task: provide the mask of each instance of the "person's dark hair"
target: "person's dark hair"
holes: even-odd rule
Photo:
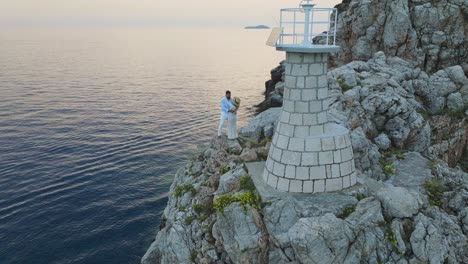
[[[225,93],[227,96],[227,94],[231,94],[231,93],[228,89]]]

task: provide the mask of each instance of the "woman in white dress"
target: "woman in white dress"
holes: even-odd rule
[[[228,116],[228,120],[227,118],[228,124],[227,133],[228,139],[234,139],[238,138],[237,125],[237,111],[240,105],[240,100],[238,97],[234,97],[232,101],[230,110]]]

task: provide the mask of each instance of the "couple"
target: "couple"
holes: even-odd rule
[[[237,111],[240,105],[240,99],[236,97],[231,99],[231,91],[226,91],[225,96],[221,100],[221,116],[219,125],[218,130],[218,137],[221,137],[223,126],[225,121],[227,120],[228,126],[227,131],[227,135],[228,139],[235,139],[238,137],[237,128]]]

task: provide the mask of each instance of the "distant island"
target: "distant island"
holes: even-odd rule
[[[270,29],[270,27],[263,25],[259,25],[255,26],[247,26],[243,29]]]

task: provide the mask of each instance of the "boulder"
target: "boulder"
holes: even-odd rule
[[[274,126],[278,119],[281,113],[281,107],[271,108],[255,116],[255,117],[251,118],[247,126],[241,128],[239,132],[241,136],[249,138],[253,140],[259,141],[263,136],[264,128],[268,126]]]
[[[422,203],[418,195],[409,192],[406,188],[400,187],[384,187],[377,192],[376,196],[381,202],[386,216],[392,218],[400,218],[411,217],[417,214],[419,210]]]
[[[231,192],[239,190],[240,186],[239,182],[241,177],[247,174],[247,173],[242,166],[239,166],[229,171],[220,177],[219,181],[219,185],[217,191],[216,190],[216,195],[220,195],[229,192]]]
[[[244,148],[242,152],[239,157],[242,160],[246,162],[253,161],[254,161],[258,159],[256,151],[252,149],[248,148]]]
[[[387,135],[383,133],[380,134],[375,138],[374,139],[375,144],[379,147],[380,150],[385,150],[389,149],[391,145],[391,141]]]

